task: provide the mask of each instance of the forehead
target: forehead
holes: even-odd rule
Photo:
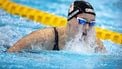
[[[95,16],[91,14],[85,13],[80,13],[82,14],[78,14],[77,16],[88,20],[89,21],[94,21],[95,20]]]

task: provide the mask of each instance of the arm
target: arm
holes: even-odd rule
[[[53,33],[53,29],[51,28],[46,28],[48,29],[39,30],[35,31],[28,35],[24,37],[18,41],[11,47],[6,51],[11,52],[17,52],[31,44],[38,41],[40,42],[44,42],[46,40],[52,40],[54,38]]]

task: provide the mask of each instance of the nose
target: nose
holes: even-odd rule
[[[85,26],[85,30],[86,32],[89,28],[89,24],[86,24]]]
[[[89,24],[87,24],[83,26],[83,33],[87,35],[87,31],[89,28]]]

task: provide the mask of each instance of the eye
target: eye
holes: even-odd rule
[[[83,24],[84,25],[87,21],[85,19],[77,17],[77,20],[79,24]]]
[[[89,26],[94,26],[96,22],[95,21],[91,21],[89,24]]]
[[[82,23],[86,23],[86,21],[84,20],[79,19],[79,22]]]
[[[92,21],[89,23],[94,23],[95,25],[96,21]]]

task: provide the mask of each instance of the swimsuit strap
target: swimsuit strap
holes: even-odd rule
[[[54,27],[55,37],[55,43],[53,49],[54,50],[59,50],[58,43],[59,39],[58,32],[56,29],[56,27]]]

